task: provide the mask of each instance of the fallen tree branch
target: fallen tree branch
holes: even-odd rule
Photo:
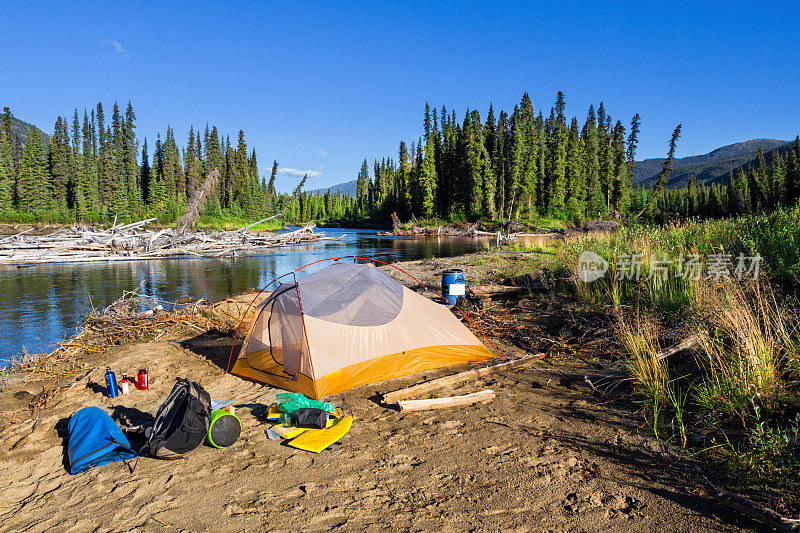
[[[494,284],[487,285],[470,285],[470,291],[476,298],[493,297],[499,297],[512,295],[527,292],[528,288],[524,286],[510,286]]]
[[[603,396],[603,392],[598,389],[589,378],[587,374],[584,377],[584,381],[591,389],[597,396]]]
[[[192,226],[202,210],[208,197],[213,190],[220,176],[218,169],[216,167],[205,179],[203,185],[192,194],[185,214],[175,225],[177,235],[182,235],[188,228]]]
[[[276,218],[282,216],[282,213],[280,213],[275,215],[265,218],[253,223],[247,225],[235,231],[234,233],[243,233],[247,231],[251,228],[262,223]]]
[[[0,264],[14,264],[61,263],[83,261],[133,260],[185,256],[198,256],[215,257],[234,254],[267,246],[281,246],[311,242],[340,240],[314,231],[315,225],[313,221],[293,232],[253,235],[246,232],[249,227],[281,215],[276,215],[233,231],[197,231],[180,234],[172,228],[164,228],[158,231],[144,231],[140,229],[155,219],[148,219],[121,226],[114,226],[113,230],[100,231],[84,226],[60,230],[55,233],[42,236],[26,236],[19,233],[11,243],[6,239],[0,243]]]
[[[744,496],[721,489],[711,482],[700,468],[696,461],[691,460],[700,476],[705,487],[705,493],[723,506],[766,525],[775,531],[782,533],[800,533],[800,520],[787,518],[772,510]]]
[[[702,342],[702,340],[707,334],[706,330],[690,335],[675,345],[663,351],[655,356],[659,359],[663,359],[681,351],[687,350]]]
[[[13,241],[15,239],[33,230],[34,229],[33,227],[28,229],[11,236],[1,239],[0,240],[0,244],[7,242]]]
[[[414,411],[446,408],[469,405],[480,402],[491,401],[495,396],[494,390],[485,390],[479,392],[458,396],[432,399],[412,400],[400,400],[398,404],[401,411]]]
[[[456,374],[442,377],[392,392],[383,395],[383,403],[395,403],[402,399],[414,396],[447,386],[467,381],[471,381],[483,376],[512,368],[539,357],[543,357],[545,354],[539,353],[537,354],[528,354],[518,359],[513,360],[486,367],[470,370]]]

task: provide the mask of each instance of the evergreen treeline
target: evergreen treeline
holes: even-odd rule
[[[720,218],[767,211],[783,206],[794,206],[800,199],[800,137],[797,137],[792,147],[784,154],[774,148],[769,156],[765,157],[763,149],[759,148],[756,159],[748,164],[730,171],[727,182],[708,185],[698,184],[692,178],[686,188],[666,191],[657,198],[655,215],[661,220],[695,217],[706,218]]]
[[[371,176],[367,160],[363,162],[357,181],[356,213],[362,217],[384,220],[395,210],[404,218],[416,217],[458,220],[466,218],[504,220],[552,217],[575,221],[604,215],[637,216],[659,220],[690,217],[719,217],[769,209],[779,205],[796,203],[800,194],[800,138],[786,157],[774,150],[768,165],[762,151],[752,166],[733,172],[729,184],[704,185],[693,182],[685,189],[667,190],[657,187],[645,189],[631,184],[641,122],[638,114],[633,117],[628,128],[608,114],[603,103],[596,109],[591,105],[582,124],[574,117],[566,119],[564,93],[559,92],[548,116],[535,112],[527,92],[510,115],[503,111],[496,115],[491,105],[484,121],[478,111],[467,111],[461,121],[444,107],[437,109],[426,104],[421,137],[409,146],[401,141],[397,162],[390,157],[374,162]],[[678,125],[669,146],[673,156],[680,129]]]
[[[223,138],[215,127],[206,126],[204,132],[190,128],[186,145],[179,148],[174,131],[169,126],[163,138],[159,133],[150,153],[147,138],[140,147],[135,135],[135,114],[129,102],[124,115],[115,102],[108,124],[102,104],[98,103],[95,109],[83,112],[82,120],[76,108],[71,121],[64,117],[57,117],[48,147],[37,127],[31,127],[24,147],[12,137],[10,108],[5,107],[0,141],[0,213],[39,213],[43,219],[55,221],[85,220],[102,221],[117,217],[123,220],[156,215],[164,222],[172,221],[182,214],[191,194],[201,186],[207,173],[218,167],[222,178],[206,204],[203,214],[213,217],[225,215],[250,218],[284,212],[286,221],[335,218],[342,219],[352,210],[353,200],[340,194],[310,195],[300,192],[305,178],[292,196],[275,192],[275,181],[278,165],[274,161],[269,181],[260,178],[255,150],[248,151],[243,130],[239,132],[235,148],[228,137]]]
[[[485,121],[477,111],[467,111],[460,122],[454,112],[425,106],[421,137],[409,145],[400,141],[398,158],[385,157],[369,166],[365,159],[358,174],[356,199],[339,193],[311,194],[302,192],[305,176],[291,195],[276,193],[275,182],[278,164],[274,162],[269,180],[260,177],[255,150],[248,150],[243,131],[239,131],[236,145],[207,124],[203,133],[190,127],[186,144],[180,148],[171,127],[157,136],[151,152],[146,138],[140,147],[135,134],[135,115],[130,102],[124,114],[115,102],[108,124],[101,104],[80,116],[76,108],[71,119],[57,117],[48,147],[39,131],[32,126],[24,147],[12,137],[10,110],[5,107],[0,141],[0,211],[7,218],[32,213],[52,221],[134,219],[155,216],[168,223],[183,213],[189,197],[213,168],[218,168],[222,178],[203,210],[203,216],[251,218],[283,213],[285,222],[332,221],[349,224],[371,220],[384,223],[395,210],[403,218],[484,219],[503,220],[555,217],[574,221],[603,215],[636,216],[659,220],[693,217],[722,217],[766,210],[782,205],[794,205],[800,198],[800,137],[785,155],[775,149],[767,158],[761,149],[752,164],[731,171],[728,182],[708,185],[691,182],[684,190],[642,189],[631,184],[640,124],[636,114],[627,129],[620,120],[614,121],[601,102],[597,110],[591,105],[582,126],[575,117],[566,120],[564,94],[559,92],[548,116],[536,112],[527,93],[510,115],[490,106]],[[681,126],[677,127],[669,148],[673,154]]]
[[[536,112],[527,92],[510,115],[503,110],[496,115],[491,105],[484,121],[477,110],[467,110],[462,121],[444,107],[431,109],[426,103],[423,124],[423,135],[409,147],[401,141],[397,163],[391,158],[375,161],[372,180],[365,160],[358,176],[357,208],[363,216],[383,215],[395,210],[404,217],[460,219],[465,218],[514,219],[547,216],[575,219],[616,212],[623,214],[644,203],[644,193],[632,191],[631,178],[640,124],[639,115],[634,116],[627,130],[620,120],[614,121],[601,102],[596,112],[593,105],[581,125],[576,117],[566,118],[564,94],[560,91],[548,116]]]

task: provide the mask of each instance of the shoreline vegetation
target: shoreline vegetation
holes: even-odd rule
[[[124,113],[116,102],[107,125],[102,103],[80,115],[76,108],[71,119],[58,116],[49,137],[31,125],[25,138],[13,135],[10,109],[5,107],[0,142],[0,222],[19,223],[125,223],[155,217],[165,226],[183,215],[206,175],[217,168],[220,178],[198,210],[200,224],[228,220],[251,221],[281,213],[286,224],[311,220],[346,227],[384,226],[395,211],[403,219],[441,220],[449,224],[462,221],[493,220],[534,224],[542,218],[577,225],[587,219],[605,218],[664,224],[696,218],[717,219],[793,206],[800,198],[800,136],[792,145],[766,154],[760,149],[754,161],[730,170],[727,182],[699,183],[691,179],[683,189],[666,189],[682,127],[674,128],[660,174],[651,184],[635,181],[635,162],[641,119],[635,114],[628,127],[613,119],[602,103],[588,108],[585,120],[566,116],[565,95],[559,91],[548,116],[535,108],[527,92],[510,114],[490,107],[484,120],[477,110],[467,110],[460,121],[454,111],[425,105],[421,135],[415,143],[400,142],[397,160],[390,156],[363,162],[356,178],[356,195],[305,192],[308,176],[304,176],[291,193],[280,193],[274,188],[279,164],[274,160],[269,177],[261,176],[255,151],[248,147],[242,129],[235,144],[210,124],[203,131],[190,127],[185,146],[181,147],[171,126],[152,143],[136,138],[136,116],[130,101]]]

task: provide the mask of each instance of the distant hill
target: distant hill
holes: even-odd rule
[[[312,194],[316,193],[319,194],[324,194],[328,191],[331,191],[332,195],[339,191],[343,195],[348,195],[352,197],[356,197],[357,189],[357,180],[350,181],[331,186],[331,187],[307,191]]]
[[[731,168],[735,169],[748,163],[755,158],[759,147],[768,153],[774,148],[783,149],[791,145],[791,141],[787,141],[772,139],[755,139],[720,147],[706,154],[685,157],[675,159],[671,175],[665,186],[669,188],[678,188],[685,187],[693,174],[699,183],[709,183],[723,181],[727,176]],[[646,186],[656,179],[663,163],[665,158],[654,158],[635,162],[634,173],[634,180]]]
[[[12,116],[11,121],[12,131],[15,141],[19,141],[23,149],[27,140],[28,132],[32,125],[17,118]],[[46,152],[49,148],[50,137],[46,133],[42,132]],[[0,124],[2,124],[2,117],[0,117]]]

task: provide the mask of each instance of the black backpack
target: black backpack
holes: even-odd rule
[[[157,410],[155,421],[153,427],[145,429],[146,442],[141,452],[157,458],[168,459],[177,459],[201,447],[209,428],[210,418],[210,396],[201,385],[183,378],[176,378],[176,382],[170,394]]]

